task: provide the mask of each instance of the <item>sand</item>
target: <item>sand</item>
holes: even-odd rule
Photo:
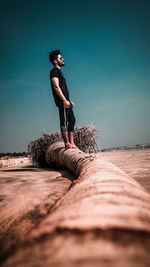
[[[6,157],[0,159],[0,168],[10,167],[18,165],[21,163],[21,164],[24,163],[28,164],[30,161],[28,157],[11,158],[5,159],[4,158]]]
[[[114,164],[124,171],[136,180],[150,193],[150,149],[145,149],[141,150],[137,150],[125,151],[127,150],[119,151],[103,152],[99,152],[97,156]]]

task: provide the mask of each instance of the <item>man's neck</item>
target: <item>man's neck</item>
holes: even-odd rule
[[[55,67],[61,69],[61,67],[57,64],[56,63]]]

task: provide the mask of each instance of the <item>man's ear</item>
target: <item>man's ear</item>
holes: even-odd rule
[[[58,63],[57,62],[57,59],[54,59],[54,64]]]

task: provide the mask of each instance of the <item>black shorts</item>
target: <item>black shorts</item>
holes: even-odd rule
[[[74,130],[75,121],[75,117],[73,111],[71,103],[69,108],[65,108],[63,103],[60,103],[58,106],[59,111],[60,123],[60,128],[62,132],[73,132]]]

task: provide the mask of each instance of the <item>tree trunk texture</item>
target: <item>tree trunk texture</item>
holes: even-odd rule
[[[50,166],[56,165],[60,167],[65,166],[71,170],[76,176],[80,178],[79,182],[73,185],[70,189],[55,205],[48,216],[44,219],[36,229],[32,231],[24,247],[20,249],[17,253],[6,262],[4,266],[87,266],[147,266],[150,262],[149,252],[150,246],[150,196],[141,185],[117,167],[109,162],[103,161],[100,157],[86,154],[78,149],[71,149],[65,150],[63,142],[57,142],[49,147],[46,154],[46,160]]]
[[[150,196],[139,183],[130,177],[114,165],[108,162],[104,161],[97,157],[91,156],[77,149],[64,150],[62,143],[55,143],[49,147],[46,155],[46,159],[49,164],[55,163],[61,166],[65,166],[71,170],[77,177],[81,177],[79,183],[70,190],[61,201],[57,204],[57,208],[53,214],[49,219],[53,229],[56,227],[84,229],[97,228],[101,229],[114,228],[119,228],[150,231]]]

